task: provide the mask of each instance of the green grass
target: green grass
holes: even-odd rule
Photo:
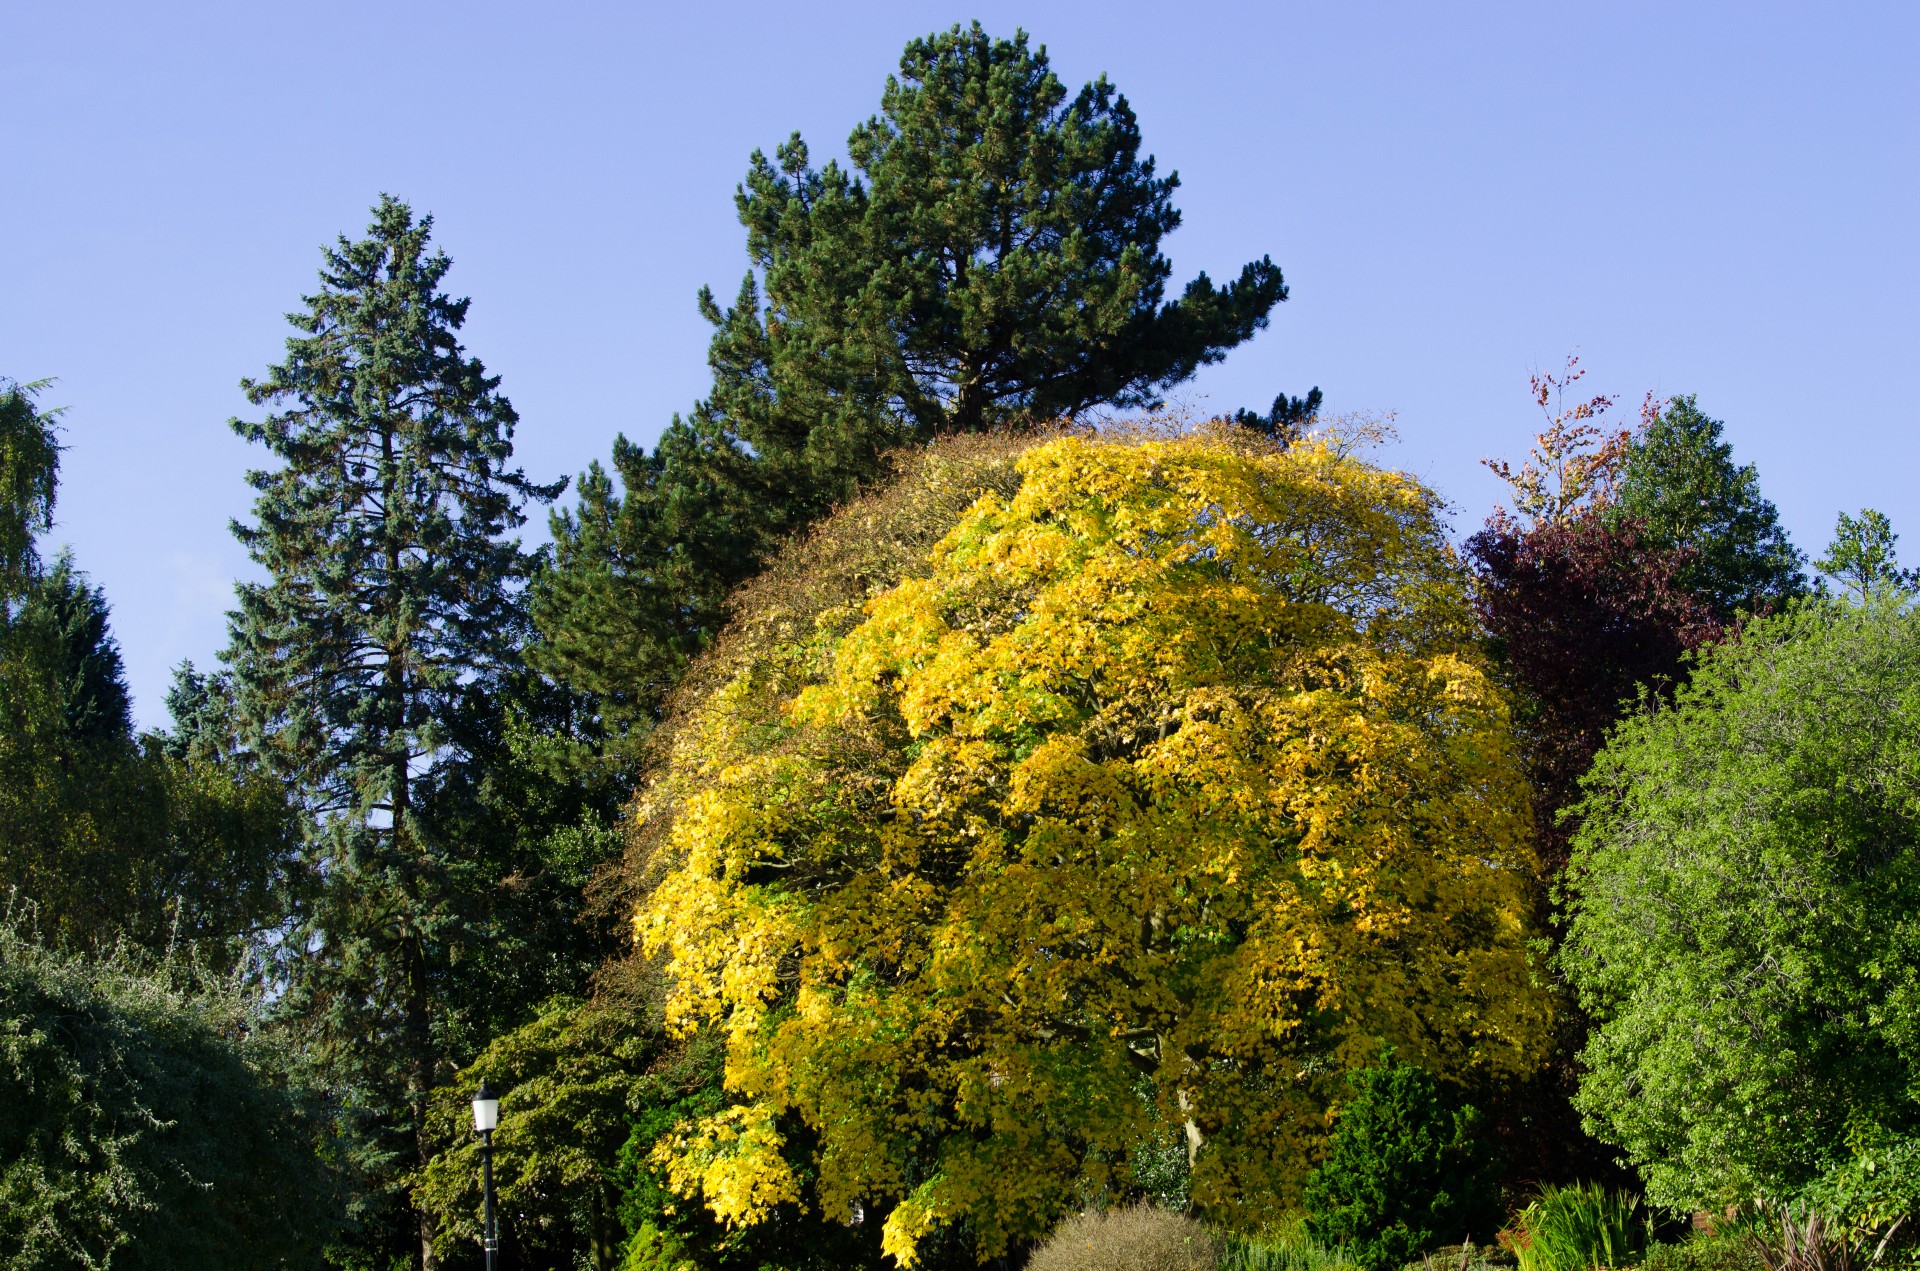
[[[1223,1250],[1217,1271],[1358,1271],[1357,1263],[1344,1246],[1323,1246],[1308,1234],[1302,1217],[1294,1214],[1255,1233],[1222,1233],[1220,1237]]]

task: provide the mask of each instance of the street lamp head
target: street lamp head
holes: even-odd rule
[[[472,1108],[475,1131],[479,1133],[491,1133],[498,1125],[498,1098],[489,1088],[484,1080],[472,1098]]]

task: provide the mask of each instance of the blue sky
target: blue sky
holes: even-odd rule
[[[1595,391],[1699,394],[1807,550],[1818,552],[1841,509],[1882,508],[1920,554],[1920,499],[1913,493],[1920,169],[1920,5],[1904,4],[1017,4],[655,5],[576,3],[99,4],[68,0],[0,11],[0,129],[10,192],[0,203],[0,375],[59,378],[44,400],[69,407],[57,532],[110,596],[142,723],[160,724],[169,667],[186,657],[207,664],[223,642],[232,581],[250,568],[226,527],[250,505],[243,471],[259,461],[223,422],[248,410],[236,382],[278,358],[287,311],[313,286],[320,244],[361,229],[382,190],[434,214],[455,290],[475,300],[466,336],[521,411],[520,458],[536,478],[576,473],[621,431],[647,441],[706,389],[705,330],[692,304],[702,282],[729,295],[745,266],[730,197],[750,153],[800,129],[823,158],[869,113],[907,38],[976,17],[997,33],[1025,26],[1073,87],[1104,71],[1131,100],[1162,169],[1178,169],[1185,224],[1167,243],[1179,286],[1202,268],[1220,280],[1270,253],[1294,290],[1268,330],[1182,392],[1199,411],[1257,404],[1320,384],[1334,409],[1396,411],[1402,440],[1389,456],[1456,500],[1462,530],[1479,523],[1498,493],[1478,459],[1521,454],[1536,423],[1526,376],[1580,353]]]

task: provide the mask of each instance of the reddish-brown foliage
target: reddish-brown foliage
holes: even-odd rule
[[[1689,554],[1650,544],[1634,521],[1608,523],[1594,512],[1566,520],[1542,522],[1528,529],[1499,516],[1465,545],[1480,577],[1479,611],[1527,705],[1522,727],[1535,789],[1539,855],[1549,880],[1564,866],[1570,829],[1557,816],[1577,795],[1578,783],[1613,723],[1642,690],[1664,693],[1681,677],[1683,654],[1723,634],[1710,609],[1675,581]]]
[[[1533,782],[1536,843],[1546,886],[1552,885],[1565,865],[1572,826],[1559,820],[1610,728],[1644,691],[1665,695],[1684,675],[1683,654],[1723,634],[1710,609],[1675,581],[1691,554],[1650,544],[1635,521],[1609,523],[1592,504],[1567,517],[1524,525],[1499,513],[1465,545],[1481,581],[1477,601],[1482,622],[1495,639],[1513,683],[1522,690],[1521,733]],[[1551,1060],[1535,1078],[1494,1098],[1491,1119],[1508,1161],[1510,1184],[1519,1187],[1581,1179],[1632,1184],[1615,1162],[1617,1152],[1585,1135],[1570,1100],[1579,1080],[1578,1054],[1587,1037],[1588,1021],[1569,1000],[1558,1017]],[[1553,927],[1545,885],[1537,898],[1544,924]]]

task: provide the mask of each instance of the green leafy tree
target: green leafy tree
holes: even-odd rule
[[[0,888],[13,888],[36,905],[47,929],[81,945],[107,945],[126,938],[155,950],[180,939],[204,942],[237,967],[276,942],[294,892],[297,836],[285,790],[268,777],[207,758],[172,752],[164,736],[136,737],[131,726],[130,699],[105,597],[63,552],[45,573],[30,583],[11,620],[0,668]]]
[[[40,570],[34,540],[50,528],[57,484],[59,446],[53,421],[58,412],[40,410],[35,399],[48,381],[22,383],[0,376],[0,607],[14,602]]]
[[[285,360],[243,386],[251,402],[278,407],[259,422],[233,421],[237,433],[267,448],[279,465],[248,475],[258,493],[252,522],[233,529],[268,579],[239,586],[228,655],[250,747],[299,790],[312,823],[308,863],[321,885],[299,928],[284,1014],[298,1021],[357,1127],[369,1239],[436,1264],[430,1216],[404,1217],[403,1175],[428,1160],[427,1095],[453,1069],[463,1001],[482,994],[465,977],[498,928],[511,926],[512,886],[493,860],[479,860],[440,813],[473,757],[459,724],[512,670],[525,627],[519,596],[529,561],[512,536],[527,501],[549,501],[561,487],[536,485],[511,465],[515,412],[485,368],[457,340],[469,306],[440,290],[451,261],[429,247],[431,219],[384,195],[365,238],[326,250],[319,288],[294,315]]]
[[[274,1268],[315,1266],[340,1214],[313,1098],[290,1079],[288,1057],[258,1019],[257,1002],[181,957],[160,964],[125,952],[94,959],[54,950],[25,934],[17,911],[0,917],[0,1201],[0,1267],[10,1271],[51,1268],[166,1267]]]
[[[1826,554],[1813,564],[1823,581],[1838,585],[1842,593],[1860,599],[1883,589],[1911,589],[1916,583],[1915,572],[1900,567],[1895,549],[1898,537],[1885,514],[1873,509],[1863,509],[1858,519],[1842,512],[1838,517],[1834,539],[1829,545]]]
[[[713,393],[670,427],[652,456],[620,440],[613,456],[625,495],[597,468],[583,481],[580,511],[555,518],[556,566],[540,583],[541,664],[573,686],[599,695],[623,727],[654,720],[666,689],[719,626],[725,596],[780,538],[810,523],[877,473],[883,450],[943,433],[979,431],[1011,421],[1073,417],[1097,405],[1142,406],[1258,331],[1287,292],[1279,269],[1263,258],[1222,288],[1202,274],[1169,300],[1170,265],[1159,244],[1181,221],[1172,201],[1177,175],[1158,176],[1129,103],[1102,77],[1072,95],[1024,34],[994,40],[976,24],[911,41],[882,95],[880,112],[852,131],[848,166],[814,167],[798,133],[768,156],[756,151],[736,199],[751,268],[730,307],[703,289],[699,309],[712,325]]]
[[[1657,1205],[1694,1210],[1760,1196],[1786,1200],[1852,1161],[1858,1147],[1920,1140],[1920,751],[1920,616],[1909,593],[1880,589],[1856,604],[1812,600],[1749,624],[1739,640],[1706,647],[1671,706],[1631,716],[1615,729],[1589,775],[1565,891],[1567,929],[1557,960],[1593,1021],[1577,1103],[1593,1133],[1621,1147]]]
[[[1348,1073],[1349,1099],[1339,1106],[1327,1158],[1309,1176],[1303,1196],[1310,1232],[1321,1240],[1348,1246],[1365,1271],[1391,1271],[1438,1245],[1493,1234],[1501,1219],[1494,1185],[1497,1175],[1478,1139],[1478,1114],[1469,1106],[1450,1106],[1428,1072],[1386,1054],[1378,1064]]]
[[[1738,611],[1776,607],[1805,590],[1801,556],[1779,524],[1776,509],[1761,493],[1755,465],[1735,466],[1730,443],[1722,441],[1723,423],[1700,412],[1694,395],[1669,400],[1664,411],[1647,410],[1644,425],[1631,439],[1607,516],[1613,523],[1636,522],[1647,539],[1656,546],[1688,553],[1675,581],[1711,608],[1720,623],[1732,622]]]
[[[502,1095],[502,1118],[495,1140],[494,1164],[502,1240],[511,1258],[540,1265],[575,1265],[582,1256],[597,1271],[610,1269],[624,1240],[617,1213],[621,1193],[616,1163],[636,1112],[647,1104],[655,1081],[649,1076],[668,1046],[664,1033],[604,1004],[562,997],[550,1001],[535,1019],[491,1044],[461,1075],[461,1083],[444,1088],[434,1099],[432,1127],[441,1151],[420,1177],[416,1202],[441,1218],[437,1235],[443,1255],[452,1257],[479,1239],[480,1163],[468,1105],[471,1090],[483,1081]]]

